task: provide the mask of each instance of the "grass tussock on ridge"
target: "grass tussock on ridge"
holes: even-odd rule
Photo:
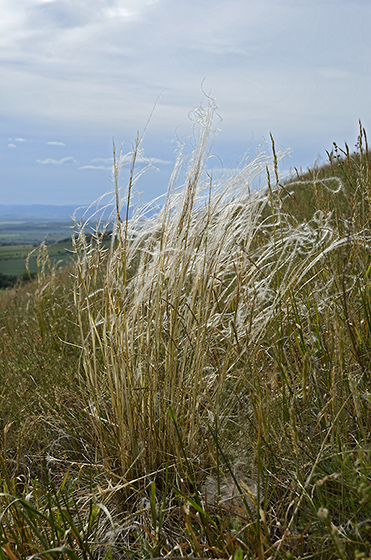
[[[362,126],[355,155],[334,145],[328,165],[282,182],[277,171],[281,154],[259,155],[232,174],[216,181],[206,172],[216,108],[212,102],[195,112],[195,147],[189,159],[179,154],[164,205],[157,214],[143,220],[148,208],[131,212],[130,203],[137,179],[135,165],[140,149],[140,139],[135,143],[125,191],[120,188],[121,155],[116,153],[113,174],[117,211],[110,245],[101,234],[86,236],[83,227],[75,238],[74,269],[40,276],[37,283],[19,290],[20,300],[8,293],[0,302],[3,307],[2,334],[2,492],[0,496],[0,549],[4,558],[24,558],[43,554],[51,558],[144,558],[170,555],[218,558],[366,558],[370,556],[371,491],[370,478],[370,236],[371,169],[366,136]],[[187,172],[184,187],[176,188],[183,166]]]

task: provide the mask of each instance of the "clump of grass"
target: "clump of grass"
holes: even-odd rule
[[[45,444],[52,465],[59,461],[62,473],[53,472],[54,480],[67,486],[67,479],[83,480],[78,489],[80,497],[93,491],[112,517],[102,517],[96,528],[97,556],[107,553],[135,557],[163,555],[237,558],[367,558],[370,550],[370,346],[371,318],[370,295],[370,160],[366,135],[361,125],[356,154],[335,145],[328,165],[282,181],[278,171],[280,157],[272,139],[272,155],[261,154],[217,181],[207,172],[217,108],[211,99],[209,105],[194,112],[195,147],[188,159],[180,152],[164,204],[156,214],[152,208],[131,209],[133,191],[140,176],[135,167],[142,138],[136,138],[123,190],[120,181],[124,158],[114,150],[113,180],[116,209],[110,244],[102,233],[85,234],[83,226],[75,236],[75,263],[69,281],[41,274],[31,300],[34,319],[25,322],[32,337],[31,321],[45,350],[68,352],[75,386],[65,384],[69,376],[56,367],[55,392],[45,392],[41,374],[36,383],[41,422],[47,425]],[[93,482],[85,474],[87,465],[94,471]],[[185,184],[177,187],[184,168]],[[65,399],[58,404],[63,386]]]
[[[183,441],[194,460],[207,461],[207,422],[216,415],[222,423],[229,416],[230,398],[234,393],[239,376],[234,372],[244,345],[246,318],[259,299],[265,298],[263,289],[256,293],[254,303],[247,298],[250,288],[255,289],[257,275],[269,260],[269,248],[260,249],[260,262],[253,264],[256,239],[261,232],[257,225],[262,210],[269,202],[268,194],[249,191],[249,186],[270,160],[266,157],[247,165],[227,181],[214,185],[207,175],[208,146],[214,109],[211,105],[196,116],[199,133],[197,145],[188,164],[185,186],[179,191],[170,189],[163,208],[156,217],[141,224],[141,214],[129,218],[131,192],[134,185],[134,165],[140,141],[133,150],[133,164],[129,172],[125,219],[121,218],[119,183],[120,158],[115,159],[114,172],[117,212],[111,248],[102,245],[99,238],[87,244],[82,232],[76,243],[76,300],[79,312],[84,365],[93,420],[103,457],[112,457],[107,445],[116,450],[113,455],[122,476],[155,471],[166,463],[174,463],[179,454],[176,435],[166,410],[171,407],[181,427]],[[264,325],[249,324],[250,336]]]

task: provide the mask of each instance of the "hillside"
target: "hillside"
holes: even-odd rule
[[[181,191],[170,187],[166,205],[140,229],[136,226],[142,215],[120,216],[110,244],[99,235],[79,235],[74,239],[74,263],[60,271],[41,267],[37,280],[0,296],[0,398],[2,493],[0,497],[0,541],[3,558],[47,557],[52,558],[131,558],[180,557],[252,559],[327,558],[366,558],[370,555],[371,481],[370,418],[371,283],[370,276],[371,158],[362,126],[355,153],[335,145],[328,164],[282,182],[277,171],[280,154],[261,156],[210,188],[210,177],[202,173],[207,156],[208,127],[203,120],[199,129],[199,142],[188,163],[187,180]],[[248,192],[258,172],[266,177],[264,189]],[[126,193],[129,205],[132,186],[129,182]],[[39,264],[48,258],[45,246]]]

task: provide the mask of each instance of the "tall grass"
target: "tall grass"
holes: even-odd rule
[[[270,312],[265,302],[270,286],[285,263],[282,256],[275,269],[268,270],[275,248],[270,240],[257,249],[257,238],[273,225],[258,223],[263,210],[269,203],[269,196],[262,192],[249,192],[249,186],[272,162],[264,156],[243,168],[227,180],[214,185],[207,173],[208,146],[214,106],[198,112],[196,124],[199,128],[197,145],[188,163],[185,185],[180,191],[170,188],[163,209],[143,226],[140,213],[129,220],[130,197],[133,186],[133,167],[129,172],[125,220],[120,216],[119,159],[115,160],[114,175],[116,197],[118,204],[112,243],[109,249],[100,243],[99,238],[87,243],[82,231],[76,242],[76,302],[80,319],[84,366],[89,389],[90,406],[103,456],[110,457],[113,453],[104,448],[110,443],[116,450],[113,455],[123,476],[155,471],[167,462],[173,463],[179,453],[174,426],[166,411],[171,407],[182,433],[182,441],[194,459],[207,460],[209,453],[205,444],[208,423],[216,416],[222,424],[229,418],[235,390],[241,378],[238,363],[243,355],[247,337],[258,339]],[[253,306],[257,317],[251,321]],[[137,144],[133,154],[133,165],[136,157]],[[176,163],[177,175],[182,161]],[[249,298],[250,290],[254,290],[254,298]]]
[[[75,255],[70,300],[73,328],[62,337],[79,354],[80,380],[75,393],[80,412],[60,411],[58,422],[74,447],[72,478],[86,485],[86,495],[92,495],[91,480],[83,476],[87,463],[95,473],[94,493],[105,512],[91,544],[97,554],[218,557],[253,558],[367,558],[370,553],[371,486],[370,481],[370,203],[371,199],[370,164],[366,135],[361,125],[356,155],[335,145],[327,166],[282,182],[278,165],[284,154],[277,153],[272,139],[272,155],[261,154],[216,181],[209,170],[216,107],[212,101],[194,113],[195,145],[188,159],[180,151],[164,204],[156,214],[151,208],[131,209],[141,138],[137,137],[123,189],[121,185],[124,158],[114,150],[113,185],[117,208],[110,244],[102,234],[86,235],[83,226],[74,237]],[[4,554],[16,553],[3,526]],[[36,301],[42,301],[47,278],[40,278]],[[88,521],[93,508],[86,499],[81,506]],[[184,172],[184,185],[177,187]],[[62,474],[63,488],[69,484]]]

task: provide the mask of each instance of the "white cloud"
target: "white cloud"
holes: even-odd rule
[[[205,88],[214,95],[232,126],[246,126],[250,119],[260,121],[264,130],[269,124],[269,119],[279,111],[285,115],[285,121],[295,123],[298,112],[302,114],[306,103],[315,98],[309,82],[314,68],[340,68],[326,74],[327,88],[336,88],[341,71],[355,73],[369,66],[367,45],[371,47],[367,25],[371,5],[359,3],[357,9],[340,0],[334,13],[332,0],[322,3],[317,0],[262,0],[258,3],[242,0],[221,1],[167,0],[78,0],[17,0],[17,17],[15,17],[13,0],[4,0],[0,9],[0,62],[7,78],[2,80],[6,114],[26,116],[30,114],[42,120],[87,126],[94,122],[95,126],[108,132],[119,126],[126,129],[143,127],[159,93],[166,90],[151,124],[159,131],[173,131],[177,125],[185,120],[188,110],[201,99],[200,84],[206,76]],[[352,78],[344,86],[343,95],[353,99]],[[366,106],[366,94],[357,100]]]
[[[67,145],[63,142],[55,141],[49,141],[48,140],[47,145],[58,146],[65,146]]]
[[[110,171],[112,170],[112,166],[106,167],[108,166],[100,165],[94,165],[90,164],[88,165],[82,166],[77,169],[82,170],[101,170]]]
[[[58,165],[73,164],[77,164],[79,163],[76,159],[71,156],[70,157],[66,157],[59,160],[49,158],[42,160],[37,159],[37,163],[41,164],[42,165]]]
[[[85,165],[79,167],[80,170],[99,170],[112,171],[113,162],[113,158],[93,158],[89,164]],[[174,163],[169,160],[165,160],[160,158],[144,157],[140,153],[136,159],[136,165],[144,164],[145,165],[149,164],[156,165],[169,165]],[[132,153],[122,155],[121,164],[125,166],[130,165],[132,160]]]
[[[80,170],[97,170],[112,171],[113,162],[113,158],[112,157],[110,158],[93,158],[90,162],[89,164],[85,165],[79,167]]]
[[[169,165],[174,163],[172,161],[154,157],[148,157],[143,154],[138,153],[136,159],[136,164],[143,164],[147,165],[150,164]],[[121,164],[126,166],[131,164],[133,155],[132,153],[129,153],[121,156]]]
[[[8,138],[8,143],[9,141],[8,147],[10,147],[15,148],[16,146],[15,142],[16,143],[22,143],[26,142],[26,139],[19,137],[15,138]]]
[[[173,165],[174,163],[174,161],[161,159],[159,158],[151,158],[153,157],[149,158],[150,162],[154,164],[165,165]]]
[[[93,158],[90,163],[93,164],[100,163],[110,165],[112,168],[113,162],[113,158],[111,157],[109,158]]]

